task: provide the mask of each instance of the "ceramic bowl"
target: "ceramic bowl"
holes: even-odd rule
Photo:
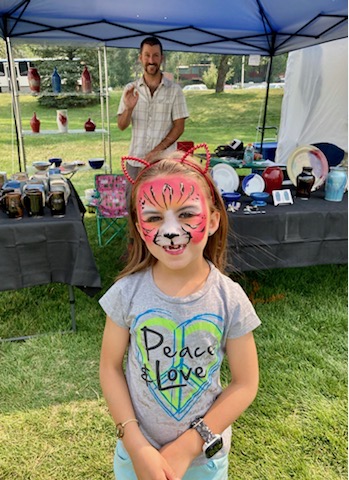
[[[252,204],[255,206],[264,206],[267,204],[266,201],[270,194],[266,192],[254,192],[250,194],[250,196],[253,200]]]
[[[90,167],[94,169],[98,169],[102,168],[102,167],[104,163],[104,159],[102,158],[92,158],[94,159],[89,159],[89,163]]]
[[[50,162],[40,161],[36,161],[32,164],[37,170],[41,171],[45,171],[51,164]]]
[[[68,173],[73,172],[77,168],[75,164],[73,163],[63,163],[62,162],[61,167],[63,171],[63,172]]]
[[[62,158],[50,158],[49,161],[53,166],[53,163],[56,167],[60,167],[62,163]]]
[[[226,208],[231,204],[240,200],[241,194],[236,192],[224,192],[221,194],[226,207]]]

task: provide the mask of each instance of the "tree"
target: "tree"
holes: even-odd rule
[[[211,89],[215,88],[217,81],[218,71],[216,66],[212,63],[211,64],[209,68],[203,75],[203,80],[207,87]]]
[[[111,87],[122,87],[128,83],[136,78],[138,69],[138,49],[129,49],[109,48],[107,52],[108,64],[109,83]]]
[[[37,46],[32,49],[35,56],[41,58],[35,64],[39,71],[41,78],[41,92],[47,91],[51,92],[51,76],[53,71],[53,67],[56,66],[62,82],[62,94],[51,96],[39,95],[38,100],[39,104],[50,107],[61,108],[67,108],[82,105],[91,105],[99,102],[98,96],[81,96],[71,95],[71,93],[79,89],[80,80],[84,65],[87,65],[92,78],[93,91],[99,92],[99,74],[97,50],[68,46],[53,47],[41,46]]]
[[[229,71],[230,67],[229,63],[230,57],[231,56],[225,55],[221,55],[220,57],[217,76],[216,89],[216,93],[219,93],[224,92],[224,87],[226,79],[226,77]]]

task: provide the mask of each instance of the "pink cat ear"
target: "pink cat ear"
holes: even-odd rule
[[[210,166],[210,162],[211,156],[208,147],[206,143],[201,143],[203,144],[199,144],[193,147],[184,154],[180,161],[182,162],[180,163],[185,163],[186,158],[198,149],[203,148],[206,150],[206,163],[203,170],[201,171],[205,174],[206,174]]]
[[[135,157],[128,156],[125,156],[121,157],[121,165],[125,176],[130,183],[134,185],[135,181],[129,174],[127,170],[126,163],[129,160],[135,161],[140,163],[141,164],[140,167],[142,166],[149,167],[151,164],[148,162],[146,160]]]

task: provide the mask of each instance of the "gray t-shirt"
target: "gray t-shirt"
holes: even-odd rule
[[[186,297],[171,297],[163,293],[154,283],[151,268],[118,280],[99,301],[108,316],[118,325],[130,329],[130,343],[127,361],[126,374],[129,389],[136,415],[143,433],[154,447],[159,448],[165,444],[172,441],[188,429],[194,419],[205,414],[222,390],[220,379],[220,369],[225,351],[226,339],[243,336],[257,327],[260,322],[251,303],[241,287],[210,264],[211,271],[203,288],[199,291]],[[230,447],[231,427],[223,433],[224,447],[217,457],[228,452]],[[206,457],[202,453],[193,464],[207,463]]]

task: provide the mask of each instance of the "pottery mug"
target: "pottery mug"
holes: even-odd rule
[[[44,211],[43,196],[41,190],[29,190],[22,196],[22,202],[26,210],[27,210],[28,216],[33,217],[41,217],[44,215]]]
[[[48,200],[48,205],[51,210],[52,217],[53,216],[62,217],[64,216],[66,212],[65,195],[64,191],[54,191],[49,193]]]
[[[4,209],[7,214],[9,218],[22,218],[23,216],[23,206],[21,200],[21,194],[16,192],[10,192],[5,194],[2,198],[2,204],[3,202]]]

